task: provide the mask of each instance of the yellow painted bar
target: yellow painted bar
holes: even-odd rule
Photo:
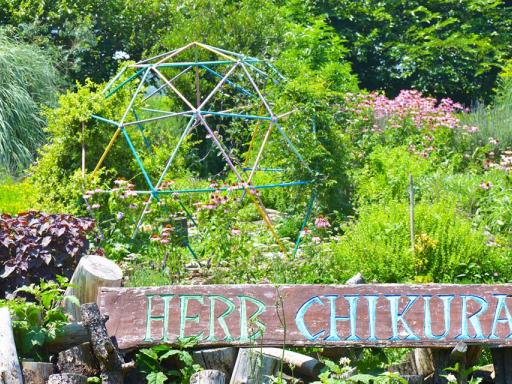
[[[237,59],[223,53],[211,47],[210,47],[198,42],[195,42],[196,45],[201,47],[209,51],[219,55],[227,59],[235,62],[238,61]]]
[[[117,138],[121,132],[121,128],[118,128],[115,132],[112,138],[106,148],[104,152],[98,162],[94,170],[92,175],[94,176],[101,166],[107,155],[113,146]]]

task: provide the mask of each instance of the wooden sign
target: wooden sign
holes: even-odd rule
[[[110,316],[106,326],[110,335],[116,337],[120,350],[165,343],[175,344],[179,338],[196,336],[200,345],[207,346],[231,345],[296,346],[373,346],[392,347],[435,346],[452,346],[461,341],[471,344],[482,344],[498,346],[512,345],[512,285],[358,285],[354,286],[334,285],[214,285],[210,286],[173,286],[146,288],[102,288],[97,299],[101,312]]]

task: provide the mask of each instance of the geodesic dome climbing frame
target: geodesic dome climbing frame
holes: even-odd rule
[[[313,179],[313,172],[283,128],[282,123],[293,111],[276,114],[262,92],[261,82],[286,80],[270,62],[196,42],[192,42],[180,48],[125,66],[107,85],[103,91],[106,98],[112,97],[121,89],[138,81],[129,103],[119,121],[92,114],[92,118],[117,127],[94,170],[94,174],[98,171],[118,138],[122,134],[136,161],[147,185],[147,189],[137,190],[137,194],[148,195],[135,229],[134,236],[142,224],[152,202],[167,194],[179,197],[183,194],[204,193],[238,190],[250,198],[283,254],[288,251],[281,240],[258,193],[259,190],[288,187],[300,187],[309,184],[314,180],[290,180],[267,184],[253,183],[256,172],[279,172],[280,169],[262,167],[261,163],[271,134],[275,131],[282,138],[284,145]],[[203,129],[226,163],[228,168],[238,181],[238,185],[190,189],[165,189],[165,180],[184,141],[196,129]],[[150,147],[149,137],[144,136],[145,125],[177,117],[186,119],[175,147],[171,152],[158,180],[152,180],[145,168],[128,128],[137,127],[142,135],[145,146]],[[259,142],[255,158],[247,156],[245,162],[238,160],[210,122],[213,119],[232,119],[254,122],[248,152],[255,150],[255,143]],[[143,104],[155,97],[173,98],[172,106],[180,111],[150,108]],[[302,226],[296,240],[293,255],[297,252],[306,226],[312,211],[316,193],[314,188]],[[195,94],[195,100],[191,100],[175,85],[179,78],[181,82],[186,75],[192,80],[188,91]],[[225,98],[231,98],[232,104],[241,104],[227,109],[215,109]],[[204,95],[200,79],[207,77],[211,86]],[[191,221],[196,223],[184,204],[180,204]],[[144,118],[139,117],[141,113],[145,114]],[[260,126],[267,126],[261,131]],[[194,251],[189,248],[195,257]]]

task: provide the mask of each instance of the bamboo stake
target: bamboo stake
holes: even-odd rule
[[[85,181],[85,163],[86,165],[85,158],[85,136],[84,138],[85,130],[85,122],[82,122],[82,177]]]
[[[414,257],[415,251],[415,244],[414,221],[414,183],[413,176],[411,173],[409,176],[409,208],[410,230],[410,240],[411,250]]]

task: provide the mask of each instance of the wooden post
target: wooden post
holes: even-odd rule
[[[250,349],[244,348],[239,350],[238,356],[235,365],[230,382],[230,384],[268,384],[272,382],[270,377],[276,377],[278,373],[281,364],[279,359],[271,356],[267,356],[259,352],[258,348]]]
[[[17,354],[12,327],[12,323],[8,307],[1,307],[0,311],[0,382],[3,384],[19,384],[23,382],[22,372],[20,366]]]
[[[108,335],[105,325],[106,320],[101,317],[97,303],[81,304],[81,314],[84,324],[88,330],[91,342],[92,350],[100,365],[102,384],[123,384],[123,377],[122,366],[124,362],[119,352]]]
[[[47,384],[86,384],[87,382],[87,377],[79,374],[71,373],[63,373],[59,374],[54,374],[49,377],[48,382]]]
[[[99,367],[89,342],[87,342],[58,353],[58,358],[57,365],[60,372],[75,373],[87,376],[94,376],[99,374]]]
[[[54,366],[52,363],[40,362],[26,361],[22,361],[22,366],[23,376],[26,384],[46,384],[49,378],[54,372]]]
[[[223,348],[216,348],[199,350],[192,352],[192,355],[194,362],[200,365],[207,370],[217,370],[224,373],[226,382],[229,382],[237,358],[238,350],[232,347],[225,347]]]
[[[495,372],[495,384],[512,384],[512,366],[510,363],[512,360],[512,348],[508,347],[509,348],[490,348]]]
[[[410,236],[411,250],[414,257],[415,251],[415,241],[414,220],[414,203],[415,205],[414,196],[414,181],[413,176],[411,173],[409,176],[409,198],[410,206],[409,210],[410,224]]]
[[[190,384],[225,384],[226,380],[225,375],[223,372],[216,370],[202,370],[204,371],[197,372],[192,375],[190,379]]]
[[[66,295],[72,295],[78,298],[80,304],[95,302],[98,292],[99,287],[120,287],[123,275],[121,269],[112,261],[104,257],[92,255],[82,257],[70,281],[71,286],[66,291]],[[69,301],[65,301],[65,311],[71,316],[73,321],[81,321],[80,309],[77,305]]]

